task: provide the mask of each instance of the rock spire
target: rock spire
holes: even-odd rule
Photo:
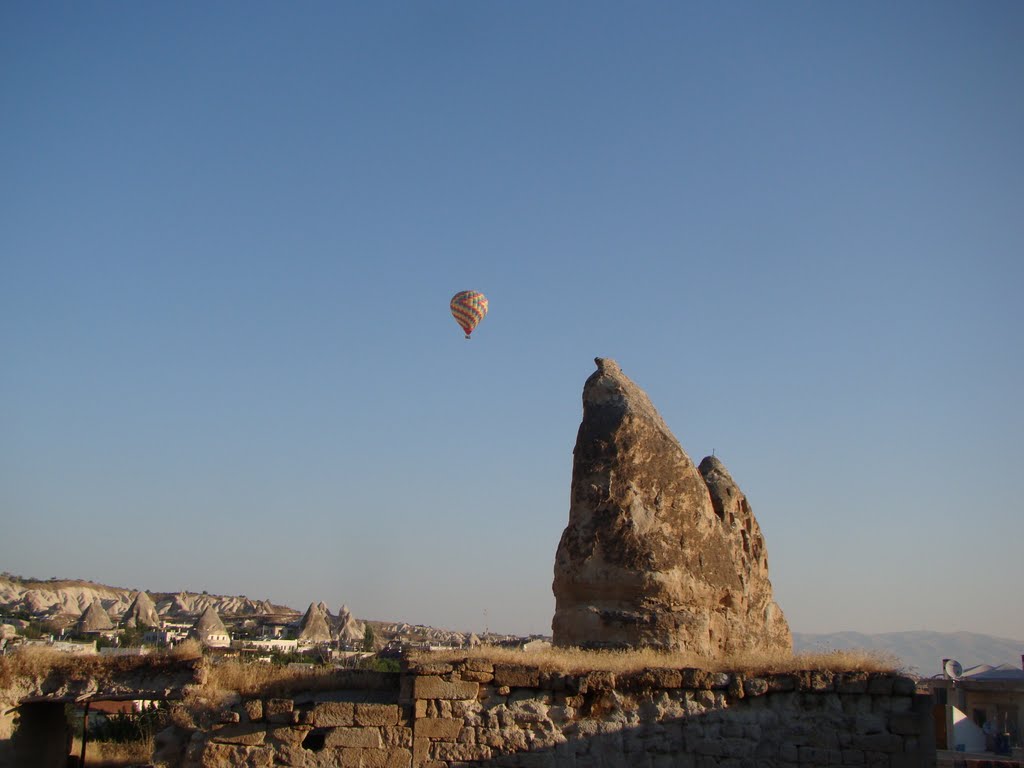
[[[329,643],[332,639],[327,617],[326,606],[322,604],[311,603],[300,622],[297,640],[306,643]]]
[[[613,360],[597,358],[597,371],[588,378],[583,391],[583,417],[575,444],[569,520],[556,552],[553,588],[557,604],[552,624],[554,645],[615,648],[640,647],[690,651],[711,658],[746,650],[790,652],[791,638],[784,617],[772,599],[763,539],[746,499],[717,459],[704,460],[704,473],[694,466],[643,390],[633,383]]]
[[[132,628],[139,626],[159,627],[161,623],[156,607],[153,601],[145,591],[138,591],[121,621],[124,626]]]
[[[84,633],[99,632],[113,630],[114,627],[109,616],[98,598],[94,598],[93,602],[87,607],[78,622],[77,627],[78,631]]]

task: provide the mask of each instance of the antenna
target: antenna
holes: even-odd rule
[[[963,672],[962,664],[954,659],[945,659],[943,665],[943,670],[947,678],[958,680],[961,676]]]

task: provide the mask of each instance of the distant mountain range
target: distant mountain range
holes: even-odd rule
[[[957,659],[965,668],[980,664],[1021,666],[1024,650],[1024,641],[1015,640],[968,632],[943,633],[932,631],[916,631],[870,634],[849,631],[827,634],[793,633],[794,650],[798,652],[821,652],[833,650],[858,649],[878,651],[896,656],[908,672],[926,677],[941,673],[943,658]]]

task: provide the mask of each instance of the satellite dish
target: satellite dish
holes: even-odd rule
[[[951,659],[946,659],[944,665],[944,671],[946,676],[955,680],[961,677],[963,670],[962,665],[957,660]]]

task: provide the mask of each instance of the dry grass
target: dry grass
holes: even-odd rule
[[[608,671],[621,674],[652,668],[697,668],[709,671],[741,672],[748,674],[763,674],[821,670],[836,672],[895,672],[899,670],[899,661],[894,657],[870,651],[835,651],[827,653],[778,654],[753,653],[737,654],[723,659],[709,660],[692,654],[663,652],[647,649],[624,651],[594,651],[575,648],[553,648],[529,652],[485,646],[467,651],[419,652],[412,657],[420,661],[451,661],[469,657],[500,663],[517,664],[565,674],[578,674],[590,671]]]
[[[608,671],[621,674],[653,668],[697,668],[709,671],[741,672],[747,675],[821,670],[835,672],[900,672],[899,662],[893,657],[869,651],[835,651],[827,653],[779,654],[748,653],[717,660],[707,660],[692,654],[659,652],[652,650],[616,651],[588,651],[575,648],[553,648],[529,652],[485,646],[474,650],[414,653],[412,658],[422,662],[476,658],[498,663],[516,664],[564,674],[579,674],[591,671]],[[284,695],[299,690],[329,690],[339,685],[339,677],[347,673],[329,667],[301,669],[230,660],[207,665],[206,684],[187,687],[185,707],[216,708],[233,695]],[[202,655],[198,644],[185,643],[168,653],[139,657],[73,656],[41,648],[30,647],[0,658],[0,687],[6,687],[17,677],[38,679],[56,671],[69,679],[94,679],[101,683],[114,673],[198,658]]]
[[[112,657],[108,656],[68,654],[50,649],[44,646],[27,646],[0,657],[0,687],[9,686],[16,677],[40,679],[51,673],[59,673],[69,680],[81,680],[94,679],[102,682],[114,674],[164,666],[168,664],[201,658],[201,651],[198,642],[193,645],[185,643],[165,653],[158,653],[141,656]]]
[[[103,742],[90,740],[86,747],[86,768],[123,768],[130,766],[151,765],[154,748],[154,742],[153,737],[137,741],[127,742]],[[73,740],[73,744],[71,754],[77,756],[81,754],[81,740],[77,735]]]
[[[329,668],[298,669],[260,663],[251,663],[235,661],[227,661],[210,667],[207,678],[206,688],[212,691],[235,691],[243,696],[289,689],[298,684],[315,686],[316,680],[329,678],[333,670]]]

